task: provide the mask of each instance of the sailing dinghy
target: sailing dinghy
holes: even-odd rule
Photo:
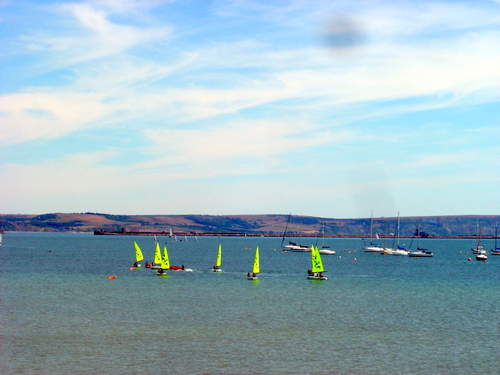
[[[221,266],[222,262],[222,248],[221,244],[219,244],[215,263],[212,269],[213,272],[222,272]]]
[[[162,265],[162,257],[159,242],[157,241],[155,241],[155,245],[154,258],[153,263],[151,268],[153,269],[157,269],[164,268],[160,265]]]
[[[308,274],[307,279],[314,280],[328,280],[328,277],[324,276],[322,272],[325,272],[323,264],[319,250],[317,246],[312,246],[311,251],[311,268],[312,269],[308,270]]]
[[[250,280],[258,280],[258,278],[257,274],[260,273],[260,265],[259,252],[259,248],[257,245],[254,257],[253,267],[252,268],[252,272],[248,272],[247,275],[247,279]]]
[[[138,267],[136,268],[142,267],[141,261],[142,262],[144,259],[143,254],[140,247],[139,246],[136,241],[134,241],[135,257],[134,267]]]
[[[169,269],[170,269],[170,264],[167,250],[166,246],[164,246],[163,251],[163,256],[161,256],[161,258],[160,267],[158,268],[157,275],[160,276],[169,276],[164,272]]]

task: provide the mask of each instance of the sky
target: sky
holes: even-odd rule
[[[97,212],[117,214],[289,214],[341,218],[402,215],[407,216],[482,214],[500,214],[500,0],[455,1],[343,0],[96,0],[78,1],[0,0],[0,213]]]

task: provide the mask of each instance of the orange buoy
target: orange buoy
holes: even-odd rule
[[[112,275],[110,276],[106,276],[108,277],[106,278],[112,280],[110,279],[115,279],[118,277],[116,275]]]
[[[138,268],[134,267],[129,267],[129,270],[135,270]]]
[[[473,259],[469,257],[468,256],[467,261],[471,261]]]

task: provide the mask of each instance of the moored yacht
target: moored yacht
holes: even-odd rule
[[[428,250],[429,249],[421,248],[417,248],[417,250],[415,251],[409,251],[408,254],[409,257],[433,257],[433,252]]]
[[[385,255],[405,256],[407,256],[409,255],[409,251],[402,247],[398,246],[397,247],[396,249],[386,248],[384,249],[382,254]]]
[[[369,245],[364,247],[363,250],[365,252],[369,252],[380,253],[384,252],[385,249],[377,244],[372,242],[371,241]]]
[[[385,255],[404,256],[408,256],[409,251],[405,248],[399,245],[400,231],[400,222],[399,211],[398,213],[397,219],[396,234],[394,240],[393,246],[396,245],[396,249],[390,248],[384,248],[383,252],[380,254]]]
[[[485,251],[484,253],[476,254],[476,260],[481,261],[487,261],[488,257],[487,253]]]
[[[296,242],[289,241],[289,244],[284,246],[283,249],[283,251],[298,252],[310,252],[312,247],[304,245],[295,243]]]
[[[384,251],[384,248],[378,245],[377,243],[373,242],[373,213],[371,214],[370,225],[370,241],[369,245],[365,246],[363,249],[364,252],[368,252],[381,253]],[[378,233],[374,236],[378,239],[379,239]]]

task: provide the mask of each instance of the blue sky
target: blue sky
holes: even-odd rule
[[[375,216],[412,215],[500,214],[500,1],[338,1],[140,0],[34,1],[0,0],[0,173],[1,213],[102,212],[121,214],[246,214],[289,213],[329,217],[368,217],[373,209]]]

